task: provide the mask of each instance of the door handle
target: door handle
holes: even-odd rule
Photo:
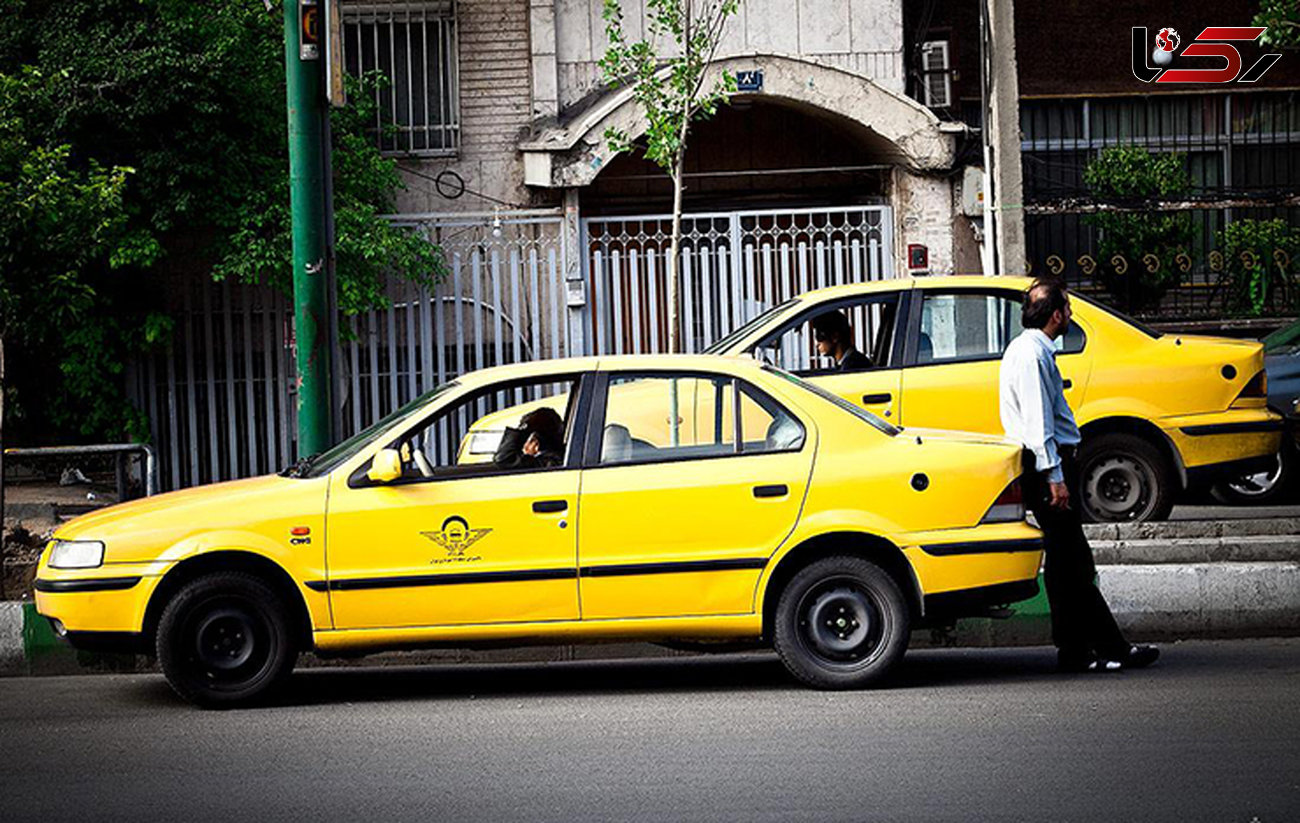
[[[568,505],[566,500],[543,500],[532,502],[532,509],[534,513],[552,513],[561,512],[567,510]]]
[[[865,404],[871,404],[886,403],[891,401],[892,397],[891,393],[885,392],[887,393],[864,394],[861,401]]]
[[[1068,389],[1072,388],[1072,380],[1068,379],[1063,379],[1063,389]]]
[[[759,498],[767,498],[784,496],[788,494],[788,486],[785,484],[772,484],[756,486],[752,489],[754,497]]]

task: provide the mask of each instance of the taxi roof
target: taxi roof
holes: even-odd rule
[[[511,380],[580,372],[629,368],[642,369],[670,369],[722,371],[738,371],[761,370],[763,364],[751,358],[719,355],[691,354],[624,354],[550,359],[522,362],[486,368],[470,372],[455,378],[462,386],[472,386]]]
[[[872,293],[910,289],[914,287],[919,289],[942,288],[1011,288],[1023,291],[1033,282],[1033,278],[1025,276],[1005,275],[990,276],[978,275],[934,275],[930,276],[908,276],[825,287],[808,291],[797,296],[800,302],[811,299],[818,301]]]

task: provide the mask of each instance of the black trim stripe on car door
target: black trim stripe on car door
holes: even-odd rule
[[[714,560],[597,565],[584,567],[580,570],[566,568],[560,569],[511,570],[421,575],[412,575],[366,578],[345,578],[326,581],[314,580],[304,583],[308,588],[319,592],[487,583],[574,579],[578,577],[606,577],[756,569],[763,569],[767,564],[768,558],[730,558]]]

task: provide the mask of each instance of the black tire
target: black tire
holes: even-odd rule
[[[170,685],[180,696],[203,707],[218,708],[246,705],[267,698],[289,678],[298,654],[290,616],[280,596],[261,579],[238,571],[205,575],[185,585],[166,605],[159,622],[156,643],[158,661]]]
[[[1233,505],[1260,505],[1277,501],[1288,493],[1293,481],[1296,457],[1294,448],[1287,444],[1276,456],[1277,461],[1270,471],[1239,476],[1215,484],[1212,489],[1212,495],[1221,502]]]
[[[814,562],[797,573],[782,590],[775,613],[774,646],[786,667],[799,680],[812,687],[822,689],[857,689],[877,684],[893,670],[906,650],[910,629],[910,612],[899,586],[885,570],[861,557],[831,556]]]
[[[1088,522],[1141,522],[1167,519],[1172,508],[1176,491],[1173,473],[1165,456],[1159,448],[1140,436],[1121,433],[1109,433],[1085,440],[1080,453],[1080,493],[1083,519]]]

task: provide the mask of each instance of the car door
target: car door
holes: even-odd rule
[[[596,389],[581,484],[579,548],[580,589],[583,619],[615,619],[752,613],[756,583],[768,559],[795,526],[811,470],[815,435],[811,425],[755,387],[727,375],[662,371],[606,374]]]
[[[1023,330],[1020,321],[1021,293],[1003,289],[957,289],[927,288],[915,290],[904,348],[905,367],[902,371],[902,393],[905,399],[905,410],[898,422],[909,427],[953,429],[1002,434],[998,393],[1000,360],[1009,342]],[[1088,375],[1087,363],[1082,352],[1085,341],[1083,330],[1076,325],[1059,344],[1058,365],[1066,382],[1066,399],[1074,408],[1081,402]]]
[[[754,349],[764,360],[818,384],[829,391],[886,419],[896,420],[902,412],[901,392],[903,339],[910,287],[895,290],[879,291],[826,301],[806,311],[768,336]],[[840,312],[847,316],[857,349],[869,356],[872,365],[868,368],[844,372],[836,370],[831,360],[818,356],[811,324],[819,316],[831,312]]]
[[[404,472],[397,482],[378,484],[366,479],[366,464],[349,477],[332,478],[327,516],[327,582],[336,629],[388,628],[576,619],[578,615],[576,569],[577,500],[579,448],[572,443],[581,438],[578,378],[549,376],[543,379],[494,385],[453,400],[386,445],[399,449]],[[462,443],[482,417],[506,412],[515,427],[520,416],[541,406],[561,409],[565,443],[558,464],[502,468],[496,460],[468,462]]]

